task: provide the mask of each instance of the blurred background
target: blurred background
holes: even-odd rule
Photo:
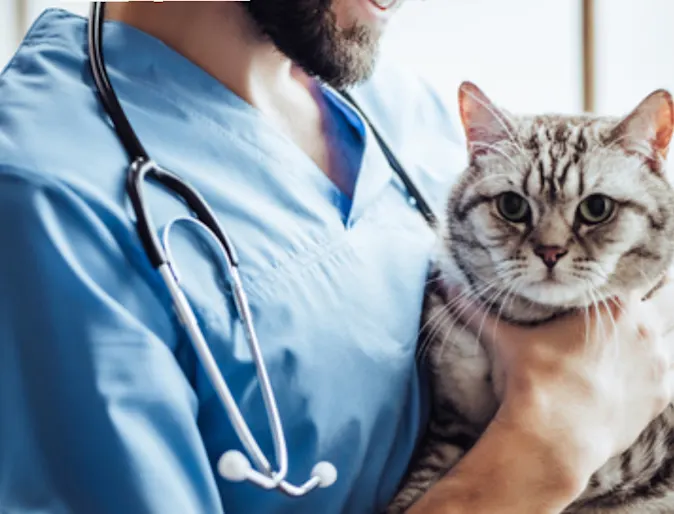
[[[458,84],[465,79],[473,81],[498,103],[515,112],[535,112],[546,111],[569,112],[587,111],[608,114],[621,114],[630,110],[652,90],[664,87],[674,91],[674,0],[407,0],[386,34],[382,51],[424,76],[451,102],[455,102]],[[57,6],[86,16],[88,9],[87,2],[44,0],[0,0],[0,69],[6,65],[29,26],[44,9]]]

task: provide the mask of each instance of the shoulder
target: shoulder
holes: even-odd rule
[[[86,23],[84,19],[60,9],[48,9],[36,20],[9,63],[0,75],[0,174],[10,170],[13,175],[24,174],[26,180],[49,184],[62,183],[93,193],[120,189],[123,185],[123,166],[125,156],[108,125],[100,114],[100,108],[96,94],[90,83],[86,53]],[[103,169],[116,171],[107,174]]]
[[[458,96],[449,92],[440,92],[423,78],[397,65],[390,56],[382,56],[369,80],[351,90],[352,95],[384,136],[394,152],[411,174],[415,175],[428,195],[435,195],[435,203],[444,201],[446,192],[466,166],[467,160],[465,140],[459,119],[457,102],[449,100]]]
[[[380,123],[386,126],[392,137],[405,135],[406,129],[412,132],[419,129],[414,123],[421,123],[428,129],[433,128],[442,132],[443,136],[457,144],[462,144],[462,134],[456,113],[457,105],[453,100],[458,95],[448,91],[439,91],[420,75],[413,73],[394,62],[391,55],[386,54],[380,58],[370,78],[362,84],[354,88],[353,92],[377,117]]]

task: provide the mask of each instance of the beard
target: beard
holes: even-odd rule
[[[378,44],[381,34],[379,29],[357,24],[344,28],[338,26],[332,8],[333,0],[249,0],[243,4],[264,37],[269,39],[280,51],[311,77],[316,77],[338,90],[364,81],[371,75],[378,50]]]

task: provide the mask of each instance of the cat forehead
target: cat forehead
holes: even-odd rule
[[[466,195],[496,195],[506,190],[514,190],[529,197],[543,197],[553,203],[562,205],[597,191],[615,197],[627,197],[642,187],[627,179],[643,164],[641,156],[627,154],[620,146],[608,143],[610,135],[620,121],[616,118],[589,116],[539,115],[540,116],[509,118],[517,144],[505,143],[501,151],[489,152],[476,161],[477,166],[487,171],[490,180],[484,180],[480,173],[466,179]]]
[[[584,151],[593,146],[604,144],[607,138],[620,120],[616,118],[587,115],[569,115],[548,114],[527,117],[522,116],[515,119],[515,126],[519,137],[527,149],[535,151],[541,146],[547,146],[551,144],[573,142],[578,143],[576,150]]]

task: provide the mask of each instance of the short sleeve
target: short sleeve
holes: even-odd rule
[[[66,185],[46,183],[29,175],[0,169],[0,504],[2,512],[95,513],[217,513],[223,510],[196,421],[197,399],[175,353],[180,343],[164,294],[134,258],[129,229],[102,208],[94,207]]]

